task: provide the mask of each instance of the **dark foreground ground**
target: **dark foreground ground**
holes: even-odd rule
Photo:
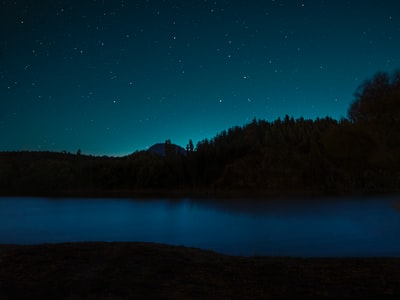
[[[329,259],[313,258],[309,259],[270,257],[232,257],[195,249],[147,243],[72,243],[66,244],[27,246],[0,245],[0,300],[17,299],[269,299],[292,298],[300,299],[321,298],[364,298],[400,297],[400,258],[361,258]]]

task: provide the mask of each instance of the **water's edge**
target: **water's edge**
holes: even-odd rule
[[[155,199],[95,198],[50,198],[4,197],[0,198],[0,243],[15,244],[36,244],[72,242],[151,242],[192,247],[213,250],[220,253],[243,256],[261,255],[276,256],[327,257],[372,257],[377,256],[400,257],[400,242],[397,237],[400,231],[399,202],[397,197],[388,196],[376,198],[351,197],[345,198],[292,198],[246,199],[187,199],[164,198]]]

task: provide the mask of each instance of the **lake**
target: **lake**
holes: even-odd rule
[[[175,200],[163,199],[152,200],[128,199],[68,199],[0,197],[0,243],[30,244],[86,241],[141,241],[162,243],[207,249],[227,254],[238,255],[261,255],[317,257],[325,256],[336,257],[361,256],[400,256],[400,196],[391,196],[362,198],[314,198],[253,200],[245,199],[241,200],[213,199],[204,200],[186,199]]]

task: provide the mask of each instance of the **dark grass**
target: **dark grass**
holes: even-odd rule
[[[400,297],[400,258],[296,258],[274,257],[234,257],[197,249],[149,243],[68,243],[64,244],[18,246],[0,245],[0,300],[15,299],[284,299],[291,298],[302,299],[321,298],[330,299],[379,298],[383,297],[394,298]]]

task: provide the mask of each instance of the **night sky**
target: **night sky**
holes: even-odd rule
[[[345,118],[357,86],[378,71],[392,72],[400,67],[400,0],[357,0],[353,1],[331,0],[253,0],[234,1],[220,0],[184,0],[180,1],[134,0],[0,0],[0,150],[42,150],[75,152],[80,148],[84,154],[103,155],[125,155],[168,139],[184,147],[190,138],[195,143],[236,125],[243,126],[255,118],[272,121],[287,114],[294,117],[312,118],[329,116],[336,119]]]

